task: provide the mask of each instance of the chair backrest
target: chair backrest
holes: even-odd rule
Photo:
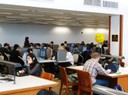
[[[10,55],[5,53],[4,54],[4,59],[7,61],[11,60],[10,59]]]
[[[55,76],[53,76],[55,75],[50,73],[44,72],[42,72],[40,76],[42,78],[49,79],[47,80],[52,80],[53,81]]]
[[[79,53],[78,60],[81,64],[82,63],[84,62],[84,57],[80,54]]]
[[[89,72],[81,71],[77,71],[78,77],[78,89],[81,91],[83,91],[91,94],[88,95],[92,95],[92,81],[91,76]]]
[[[78,61],[78,54],[73,54],[74,62],[75,63],[79,62]]]
[[[125,66],[125,62],[120,62],[120,64],[123,68]]]
[[[68,78],[66,70],[64,67],[59,66],[60,75],[61,83],[68,86]]]

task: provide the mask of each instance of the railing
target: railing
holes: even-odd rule
[[[119,59],[126,59],[124,58],[126,57],[122,56],[110,55],[106,55],[102,54],[99,56],[103,57],[107,57]]]
[[[20,63],[11,62],[7,61],[4,61],[0,60],[0,64],[13,66],[14,72],[13,70],[14,78],[14,84],[16,84],[16,76],[15,78],[16,74],[15,69],[18,67],[22,67]]]

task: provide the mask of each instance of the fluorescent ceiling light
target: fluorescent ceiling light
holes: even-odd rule
[[[58,21],[64,21],[71,22],[73,20],[61,19]]]
[[[22,16],[41,16],[41,17],[45,15],[32,14],[19,14]]]
[[[32,23],[43,24],[48,24],[50,23],[44,22],[34,22]]]
[[[63,12],[59,12],[53,11],[37,11],[40,12],[52,14],[65,14]],[[36,12],[36,11],[35,10],[35,12]]]
[[[67,19],[71,19],[71,17],[67,17],[61,16],[52,16],[50,17],[57,18]]]
[[[93,15],[86,14],[74,13],[70,13],[71,15],[82,16],[91,16]]]
[[[23,9],[11,8],[0,8],[1,9],[6,10],[10,10],[21,11],[29,11],[27,9]]]
[[[47,19],[41,18],[43,19],[40,18],[36,18],[38,19],[45,20],[53,21],[55,19]]]
[[[82,19],[82,20],[86,18],[76,18],[76,19],[81,20]]]
[[[25,19],[29,17],[24,17],[12,16],[5,16],[8,18],[18,18]]]
[[[0,14],[4,14],[8,15],[12,14],[12,13],[0,12]]]

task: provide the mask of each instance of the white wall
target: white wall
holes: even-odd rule
[[[111,26],[110,32],[111,30],[110,39],[111,43],[110,44],[110,53],[114,55],[119,55],[119,44],[120,38],[119,40],[120,36],[120,30],[119,32],[120,26],[120,16],[111,16],[111,24],[110,28]],[[118,35],[118,41],[112,41],[112,35]]]
[[[56,44],[60,44],[60,43],[65,41],[71,42],[78,43],[84,40],[84,41],[88,43],[92,42],[96,43],[95,40],[95,34],[98,33],[103,33],[105,36],[106,41],[108,38],[108,29],[96,28],[98,29],[93,28],[89,28],[75,27],[58,26],[52,26],[40,25],[36,25],[20,24],[10,24],[0,23],[0,43],[4,43],[6,42],[11,44],[9,45],[14,45],[16,43],[21,45],[22,46],[23,46],[24,40],[26,36],[30,37],[30,42],[34,42],[34,43],[38,42],[41,43],[45,42],[49,42],[53,40]],[[84,33],[81,33],[82,32]]]
[[[127,7],[128,3],[127,0],[122,0],[124,1],[120,0],[119,4],[120,2],[120,10],[122,11],[123,15],[123,54],[122,55],[126,58],[123,60],[126,64],[127,67],[128,64],[128,51],[127,53],[128,49],[128,41],[127,43],[128,39],[128,5]]]

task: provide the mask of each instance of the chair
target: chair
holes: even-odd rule
[[[123,68],[125,66],[125,62],[120,62],[120,64]]]
[[[50,73],[44,72],[42,72],[40,76],[40,77],[45,79],[52,80],[53,81],[55,76],[53,76],[55,75]],[[51,88],[53,87],[49,87],[49,90],[53,89]]]
[[[74,64],[77,64],[78,60],[78,56],[79,58],[78,54],[73,54],[74,62]]]
[[[80,65],[84,64],[84,58],[80,53],[78,56],[78,64],[76,65]]]
[[[53,81],[55,76],[53,76],[55,75],[50,73],[44,72],[42,72],[40,76],[40,77],[45,79],[52,80]]]
[[[10,55],[5,53],[4,53],[3,57],[4,55],[4,60],[9,61],[10,59]]]
[[[81,91],[86,92],[84,93],[88,93],[83,95],[93,95],[92,90],[92,80],[89,72],[81,71],[77,71],[78,77],[78,95],[81,95]]]
[[[66,71],[67,70],[63,67],[59,66],[60,75],[61,83],[59,94],[60,95],[61,95],[62,90],[66,90],[65,93],[65,95],[69,95],[69,89],[73,87],[78,85],[78,84],[73,82],[71,83],[68,82],[68,77]],[[65,88],[62,87],[65,86]],[[71,92],[71,91],[70,90],[70,92]]]

